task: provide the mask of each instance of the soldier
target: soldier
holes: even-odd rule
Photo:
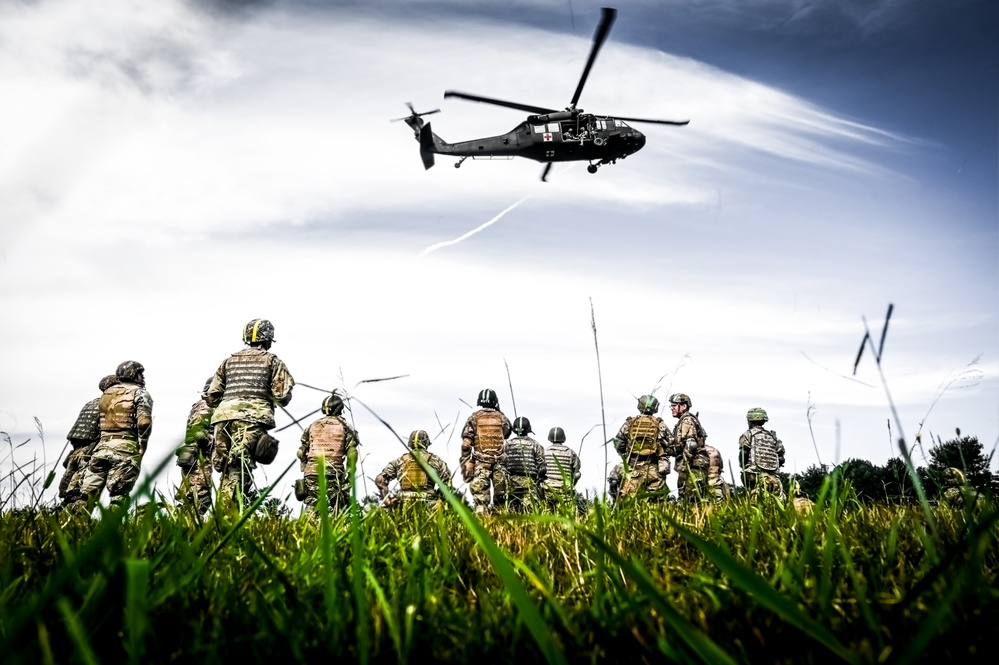
[[[93,449],[100,438],[100,417],[99,408],[100,396],[86,403],[81,410],[76,421],[67,436],[68,441],[73,448],[63,463],[66,469],[59,483],[59,495],[65,508],[83,500],[82,483]],[[109,375],[100,380],[98,386],[102,395],[107,388],[120,382],[116,375]]]
[[[783,501],[787,498],[778,474],[780,468],[784,463],[784,446],[774,431],[764,429],[763,425],[768,421],[766,411],[759,407],[750,409],[747,413],[748,430],[739,437],[740,462],[744,486],[753,494],[767,493],[777,497]]]
[[[342,416],[344,402],[338,394],[334,393],[325,398],[322,404],[323,417],[318,418],[303,432],[297,456],[300,460],[304,478],[296,482],[295,491],[297,498],[314,511],[318,504],[319,490],[319,465],[324,465],[328,501],[331,511],[349,506],[350,488],[347,469],[356,461],[357,448],[360,444],[357,433]]]
[[[421,456],[424,461],[450,489],[451,475],[449,468],[443,459],[427,450],[431,442],[428,433],[422,429],[411,432],[407,444],[411,451],[390,462],[375,479],[375,483],[379,490],[382,500],[388,505],[394,505],[395,501],[389,498],[389,483],[397,478],[399,482],[399,490],[396,496],[403,506],[422,503],[428,506],[437,505],[442,496],[433,480],[416,457]]]
[[[460,457],[462,477],[469,485],[475,506],[476,514],[486,512],[489,508],[491,487],[494,491],[498,475],[497,460],[504,443],[512,431],[512,426],[508,418],[499,410],[497,394],[492,389],[484,389],[478,393],[477,405],[481,408],[473,412],[467,420],[462,431],[462,445]]]
[[[218,497],[224,500],[252,501],[256,494],[253,477],[257,462],[270,463],[277,451],[277,440],[266,432],[275,426],[274,405],[285,406],[291,401],[294,380],[283,362],[269,350],[274,340],[274,326],[267,319],[253,319],[243,327],[243,341],[248,347],[233,354],[221,363],[206,394],[207,405],[215,409],[211,421],[214,428],[215,444],[212,460],[214,469],[222,473]]]
[[[708,479],[710,462],[708,454],[705,449],[707,435],[697,416],[689,411],[692,405],[689,395],[677,393],[670,396],[670,405],[672,416],[678,420],[671,435],[675,445],[676,460],[678,469],[682,466],[686,474],[681,491],[678,486],[678,498],[692,503],[696,503],[709,496]]]
[[[643,493],[661,492],[668,489],[665,482],[666,477],[670,472],[669,456],[673,449],[673,445],[670,433],[663,419],[655,415],[659,408],[659,401],[652,395],[644,395],[638,399],[638,409],[641,415],[628,417],[613,440],[616,448],[624,461],[623,475],[619,494],[622,498]]]
[[[968,505],[978,508],[983,504],[983,497],[977,490],[968,484],[964,472],[955,467],[948,467],[940,474],[944,489],[942,496],[942,501],[953,509],[962,510]]]
[[[210,386],[213,377],[209,377],[205,384],[200,399],[192,405],[187,420],[184,444],[176,450],[177,465],[181,470],[182,478],[174,499],[180,503],[191,507],[202,514],[210,508],[211,500],[211,462],[214,445],[214,432],[211,425],[213,410],[206,402],[205,395]]]
[[[547,475],[544,485],[544,490],[550,506],[564,505],[568,503],[577,504],[575,487],[581,475],[581,465],[579,457],[572,449],[565,445],[566,436],[562,427],[557,426],[550,429],[548,436],[548,440],[551,444],[545,452],[545,458],[547,469]]]
[[[504,443],[499,456],[499,480],[496,484],[498,501],[511,510],[518,512],[528,512],[539,503],[543,497],[542,485],[547,475],[545,452],[541,444],[527,435],[533,433],[529,419],[525,417],[517,417],[512,424],[512,430],[515,435]]]
[[[142,459],[151,433],[153,400],[145,388],[144,367],[136,361],[126,361],[117,366],[116,375],[119,381],[105,390],[99,401],[100,439],[96,445],[82,482],[82,498],[77,505],[92,507],[106,486],[113,505],[126,502],[139,476]]]
[[[620,500],[621,494],[620,492],[623,479],[624,471],[622,463],[617,463],[612,469],[607,478],[608,486],[608,494],[614,503],[616,503]]]
[[[801,492],[800,486],[797,481],[791,480],[789,484],[788,493],[788,497],[791,501],[791,504],[798,513],[807,514],[811,512],[814,506],[814,502],[808,497]]]

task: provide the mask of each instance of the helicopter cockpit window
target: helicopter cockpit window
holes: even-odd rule
[[[546,125],[534,125],[533,129],[535,133],[558,133],[560,130],[560,125],[557,123],[550,123]]]
[[[616,126],[622,128],[627,128],[628,126],[624,121],[615,119],[615,122],[614,120]]]

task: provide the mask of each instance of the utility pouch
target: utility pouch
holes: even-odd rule
[[[305,482],[305,478],[298,478],[294,483],[294,493],[297,500],[302,501],[306,499],[307,495],[307,491]]]
[[[266,465],[273,462],[278,452],[279,441],[275,438],[264,432],[257,441],[254,452],[254,460],[259,463]]]

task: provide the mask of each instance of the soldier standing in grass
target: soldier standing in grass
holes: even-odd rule
[[[495,493],[495,486],[499,476],[498,457],[505,441],[512,433],[512,425],[507,417],[500,411],[496,392],[488,388],[480,391],[476,402],[480,408],[472,413],[467,420],[462,431],[462,444],[460,458],[462,477],[468,483],[473,499],[476,513],[484,513],[489,509],[491,488]]]
[[[82,482],[86,472],[93,449],[100,438],[100,415],[99,408],[100,396],[86,403],[81,410],[76,421],[67,436],[68,441],[73,448],[63,463],[66,469],[59,483],[59,495],[62,500],[63,506],[67,507],[84,499],[82,491]],[[119,382],[116,375],[108,375],[99,382],[98,386],[102,396],[106,389]]]
[[[422,429],[411,432],[407,444],[411,451],[388,463],[374,481],[385,505],[394,505],[395,501],[389,499],[389,483],[397,478],[399,482],[399,490],[396,496],[403,506],[421,503],[430,506],[436,505],[442,497],[438,488],[417,457],[421,457],[424,461],[450,489],[451,474],[445,460],[427,450],[431,443],[428,433]]]
[[[708,498],[710,494],[708,479],[710,463],[709,456],[705,448],[707,435],[697,416],[689,411],[692,405],[689,395],[676,393],[670,396],[671,413],[677,421],[672,434],[678,468],[682,466],[686,473],[682,489],[678,488],[678,497],[686,502],[696,503]]]
[[[200,399],[192,405],[187,420],[184,444],[176,451],[177,465],[181,469],[182,479],[175,496],[177,502],[191,507],[199,513],[203,513],[209,509],[211,504],[211,480],[212,473],[211,460],[214,447],[214,433],[211,423],[213,410],[206,402],[205,395],[211,384],[211,376],[204,386]]]
[[[213,465],[221,474],[219,498],[225,501],[252,501],[256,494],[253,475],[257,462],[270,463],[277,451],[277,440],[266,433],[275,426],[274,415],[275,406],[285,407],[291,401],[294,380],[283,362],[269,350],[274,341],[274,325],[266,319],[253,319],[243,327],[243,341],[248,347],[233,354],[220,365],[206,394],[206,404],[214,409],[212,420],[215,438]]]
[[[334,511],[348,507],[350,499],[350,487],[347,469],[352,467],[356,460],[359,439],[356,430],[341,416],[345,406],[341,397],[335,392],[325,398],[321,407],[324,415],[316,420],[301,434],[301,445],[297,453],[304,477],[295,483],[295,496],[312,510],[316,509],[319,499],[319,467],[324,466],[327,486],[328,506]]]
[[[498,502],[511,510],[518,512],[529,512],[540,504],[543,497],[543,483],[547,475],[545,451],[542,445],[528,435],[533,433],[529,419],[525,417],[517,417],[512,424],[512,430],[515,435],[504,443],[499,456],[499,480],[497,487]]]
[[[621,488],[624,472],[623,464],[618,462],[612,469],[607,478],[608,490],[608,494],[614,503],[620,500],[621,496]]]
[[[945,504],[956,510],[963,510],[967,505],[979,509],[983,503],[983,497],[977,490],[968,484],[964,472],[955,467],[948,467],[940,474],[943,485],[942,499]]]
[[[558,505],[577,504],[575,487],[581,476],[581,465],[579,457],[572,449],[565,445],[566,436],[563,428],[557,426],[550,429],[547,440],[552,444],[545,450],[545,458],[547,469],[547,474],[544,485],[545,494],[549,503],[553,508]]]
[[[769,419],[764,409],[757,407],[747,411],[747,422],[749,429],[741,435],[739,440],[740,460],[744,485],[751,494],[757,496],[763,493],[772,495],[782,500],[787,498],[779,476],[779,469],[784,463],[785,452],[783,444],[774,431],[765,429],[764,425]]]
[[[82,482],[82,499],[77,504],[92,508],[103,490],[107,487],[112,505],[126,502],[139,476],[142,457],[146,450],[152,427],[153,400],[145,388],[144,367],[136,361],[125,361],[118,366],[116,372],[118,383],[107,388],[101,397],[99,403],[100,439],[96,445]]]
[[[628,417],[613,440],[616,449],[624,461],[623,473],[620,490],[620,497],[634,496],[643,493],[663,492],[668,489],[665,482],[666,477],[670,472],[669,456],[673,448],[670,432],[662,418],[655,415],[659,408],[659,401],[652,395],[644,395],[638,399],[638,409],[641,415]]]

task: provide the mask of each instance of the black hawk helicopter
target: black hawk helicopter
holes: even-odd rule
[[[596,57],[607,37],[616,16],[616,9],[605,7],[594,37],[589,57],[569,106],[562,111],[447,90],[443,96],[496,105],[532,113],[526,120],[506,134],[456,143],[448,143],[432,132],[430,123],[423,120],[423,116],[438,113],[440,109],[418,113],[409,102],[410,115],[392,121],[404,120],[415,132],[425,170],[434,166],[434,154],[452,155],[460,158],[454,165],[458,169],[467,158],[510,158],[518,156],[546,163],[540,180],[545,181],[554,162],[589,161],[588,172],[594,174],[601,165],[612,164],[640,150],[646,143],[646,136],[627,123],[646,123],[684,126],[689,120],[682,121],[619,117],[587,113],[576,106]]]

